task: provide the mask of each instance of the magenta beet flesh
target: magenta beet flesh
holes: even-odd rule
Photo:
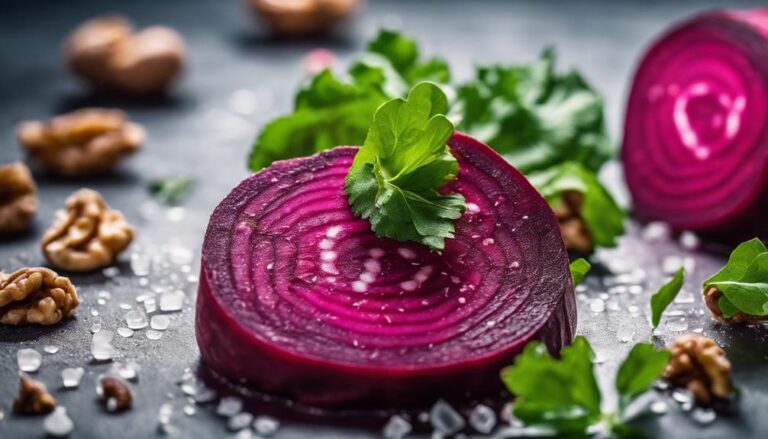
[[[357,148],[341,147],[312,156],[279,162],[240,183],[218,206],[211,217],[202,252],[202,269],[197,305],[196,332],[204,363],[221,375],[264,392],[282,395],[309,405],[342,407],[411,406],[470,392],[480,395],[497,395],[502,386],[498,374],[531,339],[540,339],[554,352],[572,340],[576,323],[576,311],[567,256],[554,214],[543,199],[518,171],[485,145],[459,133],[448,142],[460,164],[460,174],[449,189],[465,195],[469,209],[456,224],[456,239],[447,240],[442,256],[418,244],[375,237],[366,221],[352,215],[342,187]]]
[[[675,27],[652,45],[641,62],[634,80],[627,111],[622,155],[628,184],[633,198],[635,214],[642,219],[666,221],[678,230],[693,230],[716,237],[739,239],[757,236],[768,237],[768,223],[765,219],[765,207],[768,200],[768,8],[743,12],[713,11],[693,18]]]

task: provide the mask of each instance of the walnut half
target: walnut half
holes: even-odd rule
[[[73,72],[97,87],[114,89],[129,93],[142,94],[159,93],[168,88],[178,77],[183,67],[185,56],[185,45],[182,37],[173,29],[162,26],[152,26],[135,33],[131,22],[116,16],[106,16],[87,21],[76,29],[67,39],[64,46],[64,60]]]
[[[724,352],[712,339],[693,333],[688,333],[679,337],[667,348],[671,353],[671,358],[664,372],[664,377],[674,385],[687,388],[694,396],[698,404],[709,405],[717,399],[723,400],[728,398],[732,392],[731,365]]]
[[[145,131],[140,125],[130,122],[122,111],[95,108],[79,110],[55,117],[48,122],[36,121],[25,121],[18,125],[17,132],[18,141],[24,146],[31,158],[45,166],[49,171],[66,176],[79,176],[103,173],[112,169],[123,157],[136,151],[140,148],[145,138]]]
[[[289,36],[301,36],[323,32],[328,30],[338,23],[354,13],[360,4],[360,0],[245,0],[251,9],[267,23],[274,33]]]
[[[0,165],[0,235],[20,232],[28,227],[37,209],[36,185],[27,166],[19,162]]]
[[[52,325],[73,314],[80,302],[75,288],[67,277],[60,276],[52,270],[40,267],[20,269],[9,275],[0,272],[0,323],[11,325],[36,324],[45,325]]]
[[[768,320],[768,316],[757,316],[746,314],[740,311],[728,318],[724,317],[719,305],[719,300],[722,295],[721,291],[713,286],[709,286],[704,293],[704,300],[706,305],[712,313],[714,318],[719,321],[725,323],[758,323]]]
[[[72,272],[84,272],[91,271],[111,265],[118,255],[129,245],[133,238],[134,231],[119,211],[110,209],[98,192],[88,189],[81,189],[67,199],[65,209],[57,212],[57,217],[54,223],[44,235],[41,242],[43,252],[48,261],[56,268]]]
[[[23,374],[20,379],[20,385],[19,392],[12,405],[12,409],[14,413],[31,415],[49,413],[56,407],[56,401],[53,396],[48,393],[44,384],[34,380]]]
[[[591,234],[581,213],[583,204],[583,194],[575,191],[565,191],[562,195],[560,203],[554,210],[560,225],[561,233],[569,251],[575,251],[586,254],[592,253],[594,246],[592,239]]]

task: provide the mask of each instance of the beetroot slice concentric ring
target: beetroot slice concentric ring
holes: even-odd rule
[[[655,42],[645,55],[637,71],[628,104],[622,156],[636,214],[642,219],[666,221],[679,230],[692,230],[731,240],[754,236],[768,237],[768,225],[762,215],[768,194],[768,9],[744,12],[714,11],[698,16],[678,25]]]
[[[469,392],[483,396],[502,389],[498,373],[530,339],[541,339],[554,352],[572,340],[576,324],[575,305],[566,252],[553,211],[525,178],[490,148],[460,133],[448,142],[460,165],[459,177],[445,189],[465,195],[469,209],[456,223],[456,238],[448,240],[442,255],[420,245],[375,237],[367,221],[352,215],[344,191],[344,180],[357,148],[341,147],[309,157],[279,162],[240,183],[218,206],[211,217],[203,247],[196,322],[197,337],[204,362],[221,375],[262,391],[283,395],[306,404],[337,407],[412,406]]]

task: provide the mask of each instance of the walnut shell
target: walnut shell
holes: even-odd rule
[[[19,141],[26,149],[31,158],[45,166],[49,171],[66,176],[79,176],[103,173],[112,169],[125,156],[137,151],[145,140],[145,131],[140,125],[130,122],[123,111],[93,108],[79,110],[52,118],[49,122],[33,121],[26,121],[19,124],[17,134]]]
[[[0,165],[0,235],[15,233],[19,232],[27,228],[31,222],[37,210],[37,188],[33,178],[27,166],[19,162]]]
[[[355,12],[361,3],[359,0],[246,0],[249,6],[254,13],[262,18],[267,23],[274,33],[289,36],[301,36],[323,32],[328,30]]]
[[[52,412],[56,405],[56,401],[52,395],[50,395],[43,384],[30,378],[23,374],[20,379],[20,385],[19,392],[12,405],[13,412],[19,414],[42,414]]]
[[[134,231],[119,211],[110,209],[98,192],[88,189],[81,189],[67,199],[65,209],[57,212],[57,218],[54,223],[44,235],[41,242],[44,255],[54,267],[71,272],[88,272],[111,265],[120,253],[129,245],[133,238]]]
[[[162,26],[150,27],[135,33],[132,24],[123,18],[114,16],[107,16],[91,20],[78,27],[67,39],[64,46],[64,58],[66,63],[73,72],[97,87],[108,88],[136,94],[148,94],[161,92],[169,88],[182,71],[185,59],[185,45],[182,37],[173,29]]]
[[[114,377],[102,377],[100,381],[101,389],[101,400],[105,407],[110,412],[120,412],[131,408],[133,399],[131,390],[129,385],[122,380]]]
[[[672,344],[667,347],[671,354],[671,358],[664,372],[664,377],[677,386],[685,387],[692,393],[699,404],[709,405],[716,399],[727,399],[732,392],[731,365],[724,352],[712,339],[693,333],[687,333],[677,338]]]
[[[75,288],[67,277],[60,276],[52,270],[41,267],[21,268],[9,275],[0,272],[0,323],[11,325],[33,324],[48,325],[56,324],[64,318],[73,315],[80,302]]]

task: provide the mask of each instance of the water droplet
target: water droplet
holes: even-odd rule
[[[196,413],[196,409],[194,406],[190,405],[186,405],[183,409],[184,413],[188,416],[192,416]]]
[[[91,325],[90,332],[92,333],[96,333],[102,330],[102,324],[99,322],[95,322]]]
[[[668,410],[668,406],[666,402],[662,400],[657,400],[650,404],[650,408],[651,412],[658,414],[663,414],[667,412]]]
[[[402,439],[412,431],[412,427],[410,423],[400,415],[392,415],[383,429],[383,435],[385,439]]]
[[[627,343],[633,340],[635,333],[634,329],[630,325],[626,324],[621,324],[617,330],[617,340],[622,343]]]
[[[398,254],[402,257],[406,259],[411,260],[415,259],[417,255],[414,251],[408,248],[404,247],[399,247],[397,250]]]
[[[665,329],[671,332],[682,332],[687,330],[689,325],[685,318],[681,318],[676,320],[668,321],[665,326]]]
[[[116,332],[121,336],[125,338],[129,338],[129,337],[133,336],[134,332],[132,329],[124,327],[119,327]]]
[[[170,423],[173,411],[173,406],[169,403],[165,403],[161,405],[158,411],[158,421],[161,426],[168,426]]]
[[[42,362],[42,355],[37,351],[33,349],[25,348],[17,351],[17,361],[19,369],[23,372],[31,373],[33,372],[37,372],[41,366]]]
[[[120,271],[118,267],[108,267],[103,269],[102,272],[103,275],[108,278],[113,278],[119,275]]]
[[[139,310],[133,310],[128,312],[125,316],[125,320],[127,324],[128,328],[135,330],[144,328],[148,325],[147,316],[143,311]]]
[[[253,423],[253,428],[258,435],[265,436],[270,436],[276,433],[280,426],[279,420],[269,416],[257,416]]]
[[[704,425],[709,424],[715,421],[717,416],[716,412],[712,408],[708,408],[696,407],[691,413],[691,417],[697,422]]]
[[[141,253],[135,252],[131,254],[130,264],[131,268],[135,276],[146,276],[150,273],[151,263],[151,255],[147,253]]]
[[[465,427],[465,422],[462,416],[451,406],[446,402],[442,400],[438,400],[433,406],[430,412],[430,419],[432,427],[439,432],[449,435],[455,434]]]
[[[154,329],[150,329],[146,331],[146,337],[151,340],[158,340],[162,337],[163,333],[160,331]]]
[[[248,428],[253,420],[253,415],[249,413],[245,412],[241,412],[231,417],[228,421],[227,426],[229,430],[234,431],[238,431],[243,429]]]
[[[679,238],[680,244],[684,249],[689,250],[696,250],[700,244],[700,240],[698,236],[694,233],[690,231],[685,231],[681,233]]]
[[[642,238],[647,241],[651,242],[668,240],[671,236],[671,228],[668,224],[661,222],[651,222],[644,227],[642,231]]]
[[[497,422],[496,414],[493,409],[485,405],[480,404],[473,409],[469,416],[469,424],[477,431],[484,434],[489,434],[495,426]]]
[[[62,383],[63,387],[68,388],[78,388],[85,370],[81,367],[76,368],[67,368],[63,369],[61,373]]]
[[[589,305],[590,311],[597,313],[602,313],[605,309],[605,302],[601,299],[597,298],[599,299],[594,299],[590,301]]]
[[[48,435],[55,437],[65,437],[69,435],[74,428],[74,424],[70,417],[67,414],[66,408],[62,406],[57,406],[52,413],[45,418],[43,422],[43,428]]]

